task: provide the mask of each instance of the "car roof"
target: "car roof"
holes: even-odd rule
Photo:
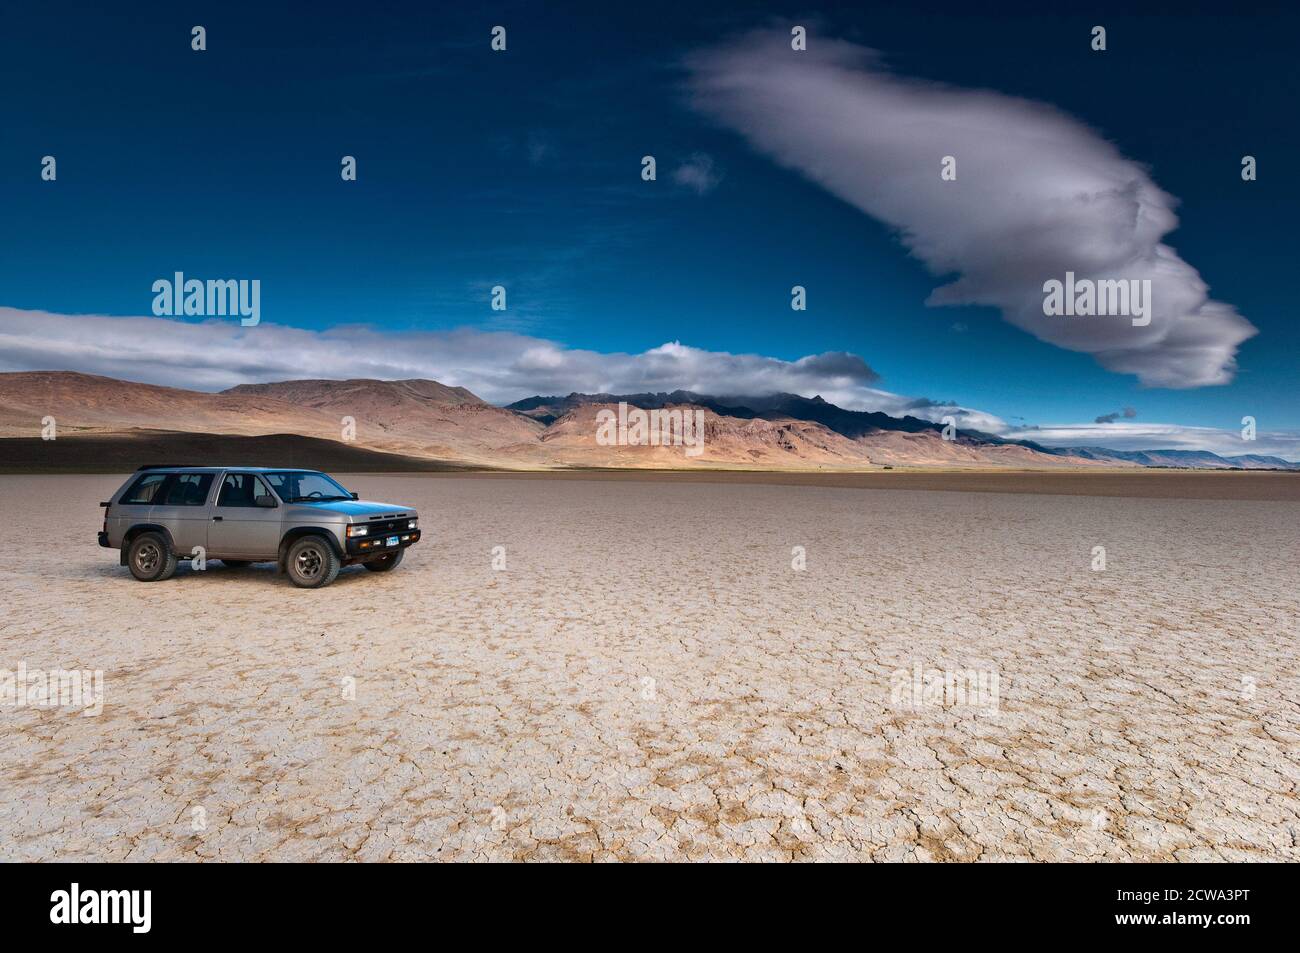
[[[228,470],[264,473],[269,472],[288,472],[317,473],[323,471],[294,467],[240,466],[191,466],[171,464],[159,464],[155,465],[141,465],[136,472],[150,471],[165,472],[188,472],[215,473]]]

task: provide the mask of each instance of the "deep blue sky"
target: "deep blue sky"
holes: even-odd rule
[[[1300,185],[1296,183],[1297,15],[1213,12],[1178,3],[1135,16],[1090,3],[1069,14],[972,15],[965,4],[780,7],[660,2],[639,5],[441,4],[287,5],[284,13],[239,3],[11,6],[0,25],[0,210],[0,306],[65,313],[148,314],[151,280],[179,268],[195,276],[260,276],[264,321],[317,328],[358,321],[395,329],[507,328],[593,350],[638,352],[674,339],[700,348],[795,358],[828,350],[861,353],[892,391],[958,401],[1012,419],[1074,422],[1131,404],[1143,419],[1232,428],[1249,412],[1266,428],[1300,428],[1300,325],[1293,315]],[[885,228],[685,107],[679,59],[690,50],[771,21],[805,24],[882,50],[898,72],[1048,101],[1100,130],[1181,201],[1179,229],[1166,240],[1261,332],[1242,346],[1234,384],[1186,391],[1149,389],[1003,323],[991,309],[925,307],[924,298],[938,284]],[[708,153],[723,179],[704,196],[669,181],[673,165],[695,153]],[[509,287],[509,319],[488,310],[487,287]],[[492,55],[487,34],[496,22],[509,28],[509,53]],[[1110,50],[1098,56],[1087,48],[1091,24],[1107,25]],[[639,158],[649,152],[659,157],[659,182],[641,183]],[[1259,157],[1260,181],[1242,183],[1238,163],[1246,152]],[[43,154],[59,157],[57,189],[38,179]],[[208,52],[191,53],[188,30],[196,22],[208,28]],[[358,156],[359,182],[340,182],[339,156]],[[810,311],[790,312],[789,287],[809,287]]]

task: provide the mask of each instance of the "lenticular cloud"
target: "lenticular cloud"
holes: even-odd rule
[[[1257,330],[1230,305],[1208,299],[1206,282],[1161,239],[1176,227],[1175,199],[1160,189],[1143,169],[1089,127],[1049,105],[982,90],[969,90],[897,76],[886,70],[875,52],[843,41],[811,38],[807,52],[791,51],[787,37],[752,34],[732,44],[688,58],[693,106],[743,135],[756,150],[797,171],[869,215],[897,229],[903,244],[935,274],[955,278],[929,296],[934,305],[976,304],[997,307],[1009,322],[1054,345],[1091,354],[1106,369],[1136,375],[1147,386],[1187,387],[1226,383],[1234,377],[1236,348]],[[1043,314],[1043,282],[1063,279],[1067,270],[1091,279],[1151,279],[1153,311],[1150,325],[1136,328],[1126,317],[1049,317]],[[945,156],[956,158],[956,181],[942,181],[939,170]]]

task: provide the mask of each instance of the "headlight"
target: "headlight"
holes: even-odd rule
[[[418,523],[418,519],[411,519],[408,523],[408,529],[413,530],[417,528]]]
[[[346,529],[346,534],[348,538],[355,537],[364,536],[368,535],[368,527],[364,525],[349,525]]]

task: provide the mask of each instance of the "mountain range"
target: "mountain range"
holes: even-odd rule
[[[1121,451],[1098,447],[1068,447],[1053,451],[1100,462],[1120,462],[1135,463],[1144,467],[1198,469],[1257,469],[1300,470],[1300,463],[1291,462],[1275,456],[1258,454],[1222,456],[1209,451],[1183,450],[1159,450]]]
[[[1118,451],[1094,447],[1054,449],[965,429],[944,440],[941,425],[920,418],[847,410],[821,399],[788,394],[719,397],[691,392],[535,396],[499,408],[468,391],[429,380],[297,380],[237,386],[216,394],[69,372],[0,373],[0,467],[12,469],[121,468],[146,451],[151,456],[237,455],[243,463],[260,461],[327,468],[399,469],[712,468],[774,470],[856,470],[903,467],[1051,469],[1163,467],[1271,469],[1300,469],[1300,465],[1256,454],[1227,458],[1201,451]],[[681,446],[608,446],[597,440],[601,410],[615,410],[620,402],[647,410],[699,411],[705,439],[699,456],[687,455]],[[57,444],[41,439],[45,419],[53,417]]]

